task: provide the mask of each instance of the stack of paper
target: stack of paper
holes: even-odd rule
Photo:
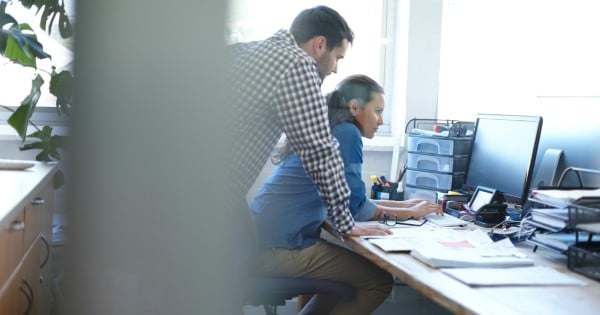
[[[435,242],[431,242],[425,246],[414,247],[410,254],[417,259],[435,268],[452,267],[501,267],[532,266],[534,262],[515,247],[508,238],[495,242],[492,241],[487,234],[480,230],[462,232],[461,238],[448,239]]]
[[[569,222],[569,208],[531,208],[531,221],[533,221],[554,229],[560,230],[566,228]]]
[[[531,285],[585,285],[585,282],[574,277],[562,273],[552,268],[541,266],[533,266],[529,267],[501,268],[461,268],[441,269],[441,271],[469,285],[474,286]]]
[[[534,189],[531,193],[531,197],[542,202],[546,202],[552,205],[562,206],[566,206],[575,204],[580,205],[595,204],[600,203],[600,188],[598,189]]]

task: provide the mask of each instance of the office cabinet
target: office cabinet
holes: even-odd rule
[[[415,133],[409,133],[407,141],[407,160],[405,178],[405,199],[412,199],[416,198],[429,200],[433,202],[437,202],[437,192],[445,192],[455,189],[460,189],[464,183],[465,179],[465,175],[468,165],[468,156],[470,152],[472,137],[452,137]]]
[[[12,171],[0,170],[0,190],[7,193],[0,202],[1,225],[0,230],[0,314],[50,314],[51,306],[51,253],[53,202],[54,189],[52,180],[57,168],[57,164],[37,163],[33,168],[23,171]]]

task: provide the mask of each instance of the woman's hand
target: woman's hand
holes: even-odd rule
[[[353,230],[346,235],[351,236],[362,236],[385,235],[389,235],[393,234],[392,231],[386,228],[380,226],[374,225],[370,226],[366,226],[362,227],[355,226]]]
[[[443,215],[444,213],[442,209],[439,205],[432,203],[428,201],[422,201],[409,209],[415,212],[414,218],[420,218],[430,213],[435,213],[439,215]]]

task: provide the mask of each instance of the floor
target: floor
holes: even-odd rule
[[[411,288],[403,284],[396,284],[387,300],[372,314],[375,315],[407,314],[430,315],[446,315],[451,313],[432,301],[426,298]],[[295,300],[290,300],[283,306],[278,307],[277,311],[279,315],[292,315],[296,314],[296,304]],[[244,306],[243,315],[264,315],[265,313],[262,307]]]

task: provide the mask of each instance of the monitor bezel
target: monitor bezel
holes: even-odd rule
[[[519,120],[537,123],[537,128],[532,150],[531,156],[528,162],[523,188],[520,196],[517,196],[512,193],[506,192],[499,188],[494,187],[497,191],[497,193],[503,197],[505,201],[512,204],[523,205],[527,198],[533,176],[534,167],[537,155],[541,134],[543,122],[542,116],[522,115],[494,114],[480,113],[477,116],[469,157],[468,166],[465,176],[465,185],[470,186],[471,190],[476,187],[468,183],[470,167],[471,166],[473,147],[475,146],[477,139],[477,132],[481,120],[502,120],[517,121]]]

